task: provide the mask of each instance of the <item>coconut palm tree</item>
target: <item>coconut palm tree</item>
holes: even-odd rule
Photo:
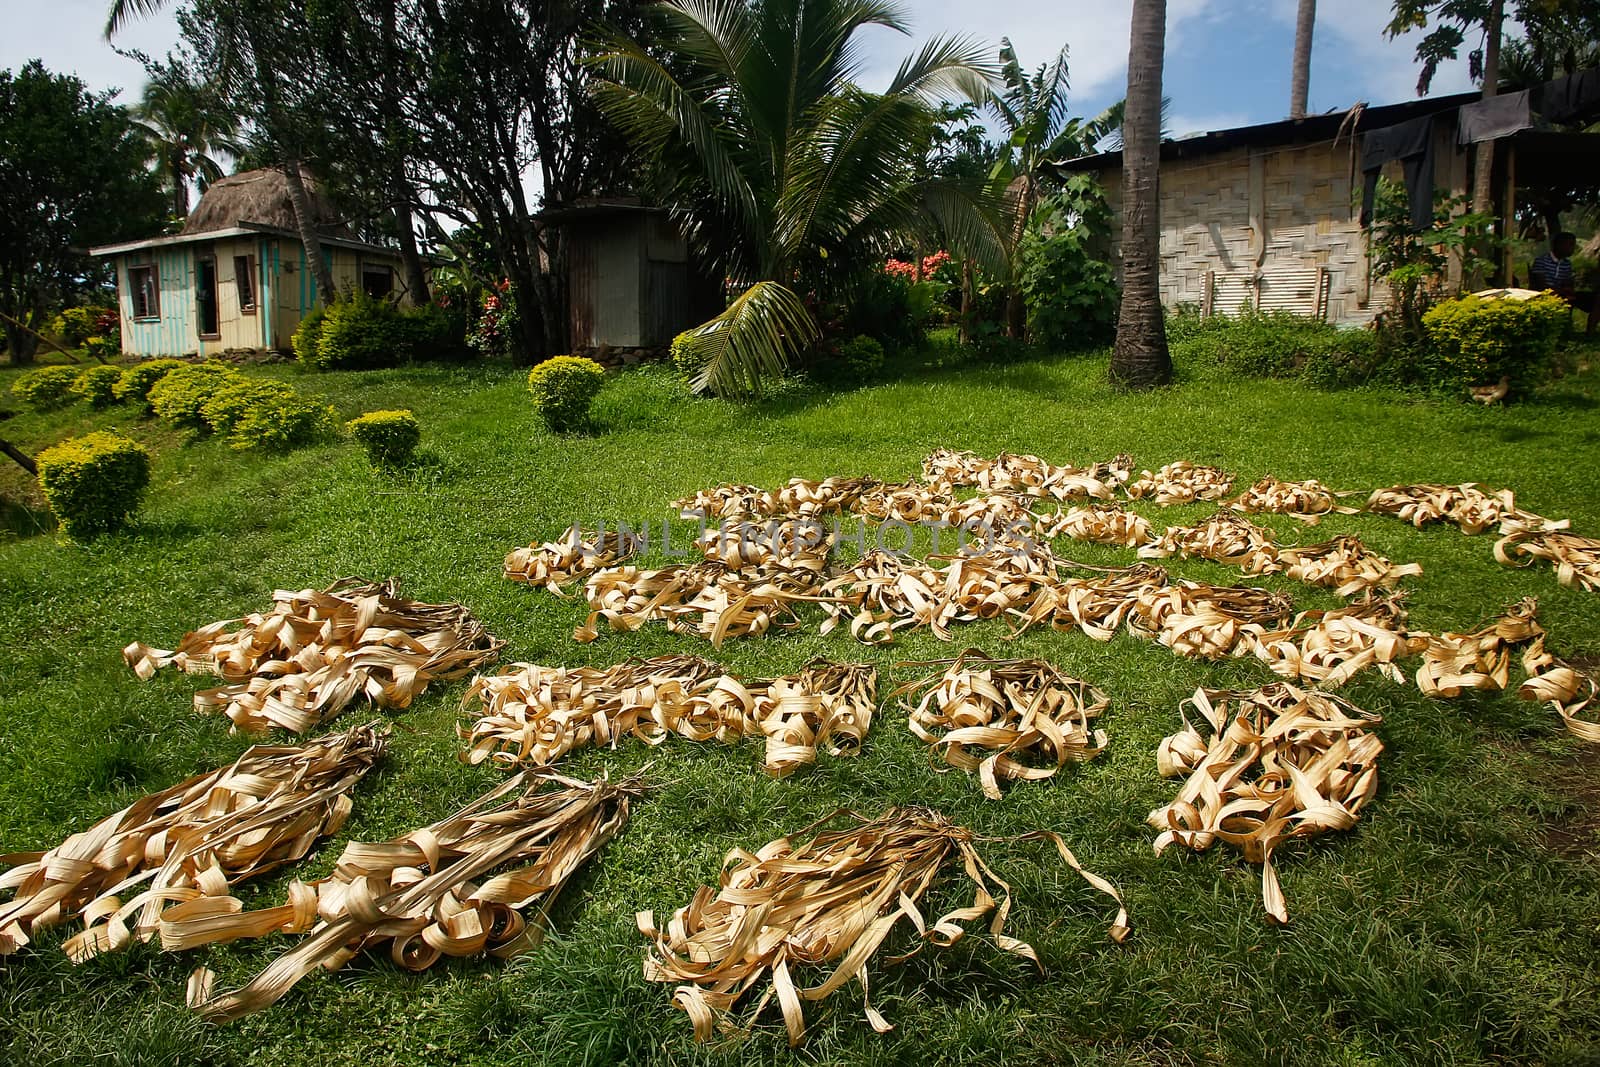
[[[961,38],[937,37],[901,64],[883,93],[868,92],[856,84],[863,57],[855,35],[868,25],[908,31],[902,8],[889,0],[677,0],[658,6],[651,41],[614,40],[592,59],[598,101],[605,113],[645,154],[660,198],[671,207],[693,243],[742,291],[724,313],[690,332],[690,349],[702,368],[694,383],[698,390],[737,395],[755,391],[816,337],[816,326],[802,294],[839,294],[861,271],[879,267],[888,253],[936,233],[955,251],[1004,265],[1004,227],[976,189],[919,174],[935,118],[928,101],[951,94],[983,100],[991,80],[976,44]]]
[[[1109,373],[1113,384],[1141,390],[1169,382],[1172,370],[1159,287],[1160,255],[1159,191],[1160,125],[1166,13],[1166,0],[1133,0],[1123,154],[1122,296],[1117,336]]]
[[[172,186],[172,215],[180,221],[187,216],[189,207],[188,186],[194,181],[201,192],[226,172],[218,155],[238,156],[242,150],[237,138],[239,119],[228,112],[213,87],[191,77],[188,72],[175,64],[155,69],[134,112],[134,124],[145,136]]]
[[[1316,13],[1316,0],[1299,0],[1292,78],[1290,119],[1298,120],[1306,117],[1308,106],[1310,69]]]

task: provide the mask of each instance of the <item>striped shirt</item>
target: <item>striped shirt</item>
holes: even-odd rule
[[[1574,288],[1575,278],[1572,264],[1569,258],[1558,258],[1548,251],[1541,255],[1533,262],[1530,273],[1533,288],[1540,290],[1570,291]]]

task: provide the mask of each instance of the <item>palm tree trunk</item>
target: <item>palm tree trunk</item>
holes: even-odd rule
[[[1505,4],[1504,0],[1493,0],[1489,17],[1485,27],[1485,44],[1482,94],[1484,99],[1491,99],[1498,95],[1501,43]],[[1477,144],[1472,201],[1473,211],[1490,213],[1493,209],[1493,176],[1495,153],[1495,141],[1487,140]],[[1505,225],[1509,225],[1510,220],[1514,213],[1514,205],[1507,204]],[[1480,288],[1485,279],[1475,276],[1471,281],[1472,288]]]
[[[386,147],[392,157],[392,194],[396,204],[395,212],[406,286],[414,303],[419,306],[429,303],[430,296],[427,279],[418,250],[413,223],[414,190],[407,176],[404,158],[394,157],[397,132],[403,124],[396,82],[400,67],[397,42],[397,5],[395,0],[385,0],[382,13],[382,29],[383,67],[381,91],[381,101],[385,122]]]
[[[1306,117],[1308,106],[1310,68],[1316,12],[1316,0],[1299,0],[1292,80],[1290,119],[1299,120]]]
[[[1110,367],[1111,383],[1137,390],[1169,383],[1172,372],[1159,286],[1160,257],[1159,250],[1160,135],[1166,0],[1133,0],[1123,159],[1122,297],[1116,342]]]
[[[36,463],[33,458],[5,439],[0,438],[0,452],[12,459],[30,475],[37,476],[38,472]]]
[[[285,158],[284,170],[297,228],[310,269],[316,282],[320,301],[325,306],[331,304],[337,295],[330,265],[323,252],[321,242],[316,230],[311,204],[303,179],[298,158]]]
[[[183,166],[181,158],[175,156],[171,162],[172,178],[174,184],[173,201],[174,216],[181,226],[188,216],[188,199]]]

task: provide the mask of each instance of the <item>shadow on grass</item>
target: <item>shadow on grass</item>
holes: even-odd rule
[[[20,539],[52,534],[55,528],[54,520],[48,510],[35,507],[27,502],[13,499],[7,496],[0,496],[0,532],[10,534]]]

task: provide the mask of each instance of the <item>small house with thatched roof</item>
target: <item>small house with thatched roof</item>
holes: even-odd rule
[[[210,185],[177,234],[94,248],[92,254],[113,259],[119,298],[122,350],[141,356],[210,356],[238,350],[288,351],[295,328],[319,302],[314,275],[308,268],[284,172],[263,168],[226,177]],[[337,288],[410,303],[397,251],[356,239],[307,175],[306,184],[315,224]]]

